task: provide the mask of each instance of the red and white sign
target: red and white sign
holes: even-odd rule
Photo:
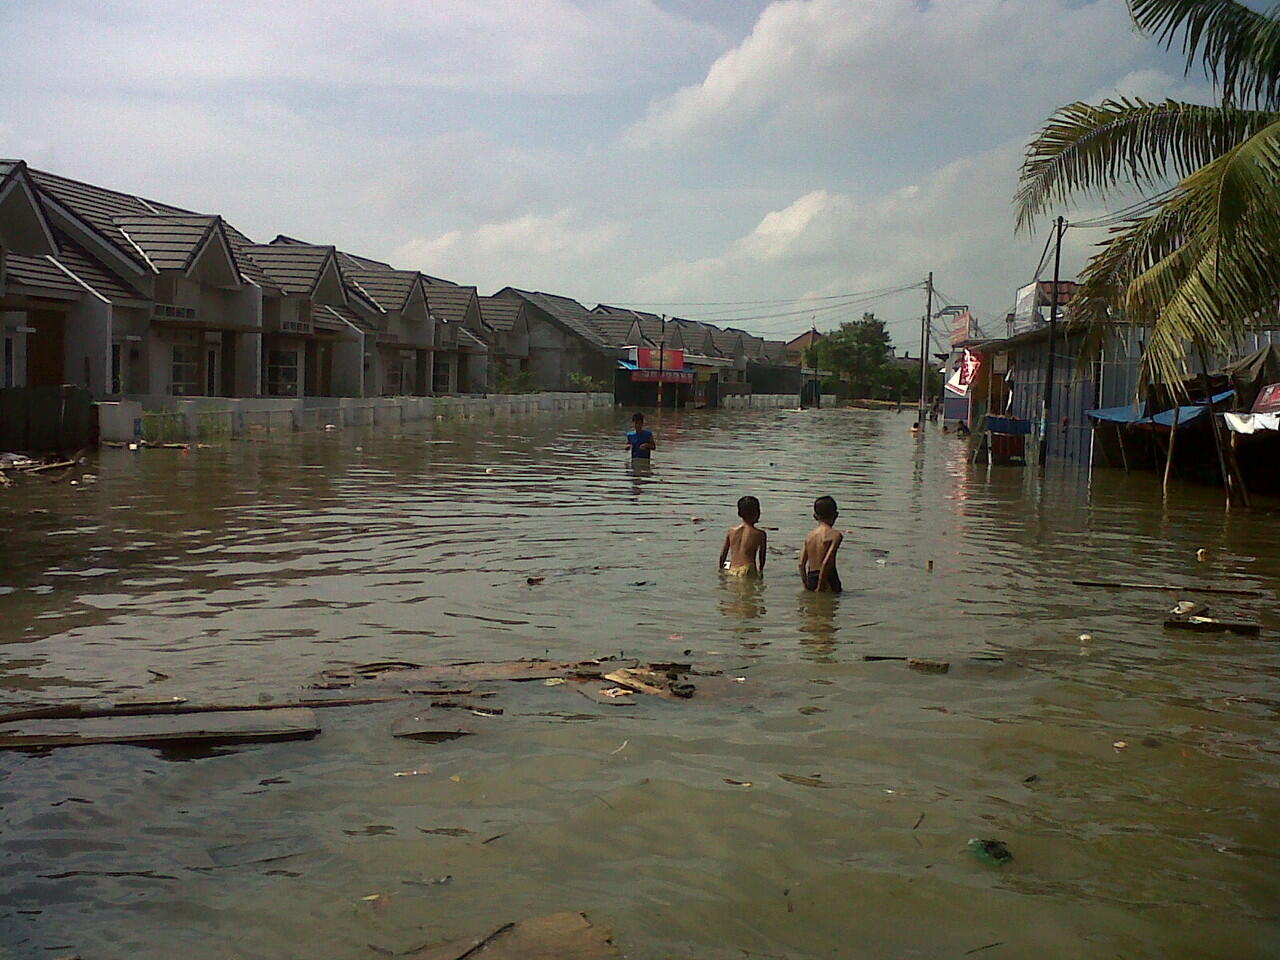
[[[981,364],[981,355],[965,348],[961,359],[947,385],[952,394],[960,396],[967,396],[970,387],[976,377]]]
[[[683,370],[685,363],[683,349],[660,349],[639,347],[636,351],[636,366],[641,369]]]
[[[971,339],[972,314],[967,310],[954,317],[950,342],[953,347]]]
[[[1252,408],[1253,413],[1271,413],[1280,412],[1280,382],[1264,386],[1260,392]]]
[[[694,382],[694,371],[690,371],[650,368],[652,369],[639,369],[632,372],[632,382],[640,382],[690,384]]]

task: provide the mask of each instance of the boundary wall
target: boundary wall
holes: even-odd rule
[[[721,396],[720,401],[721,408],[730,410],[743,409],[771,409],[782,408],[795,409],[800,407],[800,398],[798,394],[746,394]]]
[[[567,392],[471,397],[289,398],[147,397],[97,403],[100,441],[125,442],[143,439],[154,442],[177,442],[232,438],[271,433],[284,433],[415,422],[433,419],[454,420],[613,408],[613,394]]]

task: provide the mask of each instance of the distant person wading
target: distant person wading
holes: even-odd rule
[[[643,413],[635,413],[632,418],[633,424],[633,430],[627,434],[626,442],[633,462],[638,460],[647,463],[651,460],[651,452],[657,447],[652,431],[645,428],[644,423],[645,419]]]

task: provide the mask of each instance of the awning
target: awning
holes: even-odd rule
[[[1236,433],[1250,435],[1260,431],[1280,431],[1280,413],[1246,414],[1224,413],[1223,417],[1229,428]]]
[[[692,367],[686,366],[681,370],[650,368],[639,368],[636,363],[626,360],[617,360],[619,369],[631,371],[631,378],[633,382],[667,383],[690,384],[694,382],[695,371]]]
[[[1146,418],[1146,406],[1143,402],[1138,404],[1091,410],[1086,412],[1088,417],[1094,420],[1124,424],[1138,423]]]
[[[1146,405],[1143,403],[1121,407],[1104,408],[1086,411],[1087,416],[1094,420],[1134,426],[1152,426],[1171,427],[1174,421],[1174,407],[1149,417],[1145,412]],[[1180,426],[1196,421],[1205,414],[1206,404],[1182,405],[1177,408],[1177,421]],[[1234,396],[1234,390],[1228,390],[1213,396],[1211,402],[1216,405]]]

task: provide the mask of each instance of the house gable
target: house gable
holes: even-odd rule
[[[58,247],[50,224],[36,189],[22,161],[0,161],[0,247],[12,253],[28,256],[52,256],[58,254]]]

